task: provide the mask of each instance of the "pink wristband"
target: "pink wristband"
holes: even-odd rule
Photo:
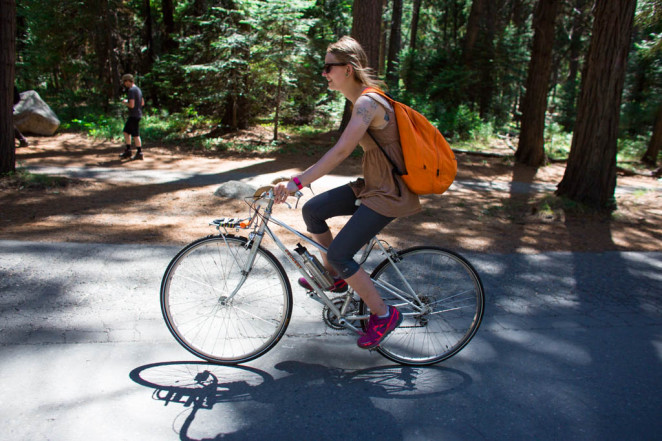
[[[300,191],[303,187],[303,184],[302,186],[301,182],[298,177],[293,177],[292,180]]]

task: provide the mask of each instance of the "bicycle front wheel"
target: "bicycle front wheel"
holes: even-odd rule
[[[261,356],[273,347],[284,334],[291,316],[292,304],[291,286],[282,266],[270,252],[259,247],[251,268],[246,273],[246,263],[252,250],[246,238],[229,236],[211,236],[193,242],[180,251],[167,267],[161,286],[160,299],[163,316],[171,333],[182,346],[195,355],[212,363],[233,364],[245,362]]]
[[[468,261],[454,252],[435,247],[422,246],[408,249],[398,253],[395,264],[385,259],[370,275],[386,304],[396,306],[404,317],[402,324],[392,332],[376,350],[386,357],[404,365],[429,365],[445,360],[459,352],[468,343],[478,330],[483,316],[485,301],[482,283],[476,271]],[[361,302],[361,314],[369,313],[367,305]],[[413,290],[417,298],[410,294]],[[397,297],[396,293],[405,299]]]

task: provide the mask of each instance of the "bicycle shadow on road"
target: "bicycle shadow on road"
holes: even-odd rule
[[[224,366],[184,361],[155,363],[137,367],[128,375],[135,383],[154,389],[152,398],[167,405],[180,404],[189,410],[181,414],[178,419],[188,413],[183,422],[174,421],[173,427],[179,427],[180,440],[255,439],[283,439],[321,439],[333,434],[334,438],[351,438],[360,433],[372,438],[402,439],[402,429],[390,413],[375,406],[373,398],[404,400],[442,396],[468,388],[472,381],[468,374],[444,367],[424,367],[386,366],[354,371],[295,361],[283,361],[274,367],[285,376],[275,378],[265,371],[245,366]]]

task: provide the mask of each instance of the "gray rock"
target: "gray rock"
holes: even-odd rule
[[[239,181],[229,181],[224,183],[218,187],[214,194],[219,197],[226,197],[238,199],[242,199],[253,196],[257,188]]]
[[[50,107],[43,100],[36,91],[31,90],[20,93],[21,101],[14,107],[14,124],[21,132],[39,135],[52,136],[60,126],[60,120]]]

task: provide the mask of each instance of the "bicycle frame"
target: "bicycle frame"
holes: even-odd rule
[[[295,256],[283,243],[269,226],[269,221],[287,230],[298,238],[315,247],[321,252],[327,253],[327,248],[294,228],[272,216],[272,209],[274,204],[273,190],[269,190],[268,195],[257,201],[255,214],[247,224],[232,219],[233,223],[229,225],[221,225],[221,219],[209,223],[216,226],[222,237],[227,236],[220,231],[221,227],[233,226],[237,228],[249,228],[255,221],[256,223],[248,237],[251,250],[246,262],[238,262],[244,269],[242,277],[236,288],[228,297],[228,301],[237,293],[250,274],[257,251],[266,233],[305,279],[308,280],[314,291],[309,294],[311,298],[328,307],[338,319],[339,324],[360,334],[361,331],[350,322],[369,319],[369,315],[345,315],[352,296],[351,291],[346,295],[342,307],[338,308],[328,296],[304,266],[300,257]],[[373,248],[377,246],[391,263],[404,283],[408,292],[405,292],[390,284],[379,280],[372,280],[376,285],[389,292],[404,302],[403,304],[409,304],[419,313],[423,311],[422,303],[413,289],[397,267],[397,252],[390,247],[387,249],[377,237],[373,237],[365,246],[358,263],[362,266],[367,260]],[[263,214],[258,213],[263,201],[268,202]],[[417,315],[413,312],[404,315]]]

